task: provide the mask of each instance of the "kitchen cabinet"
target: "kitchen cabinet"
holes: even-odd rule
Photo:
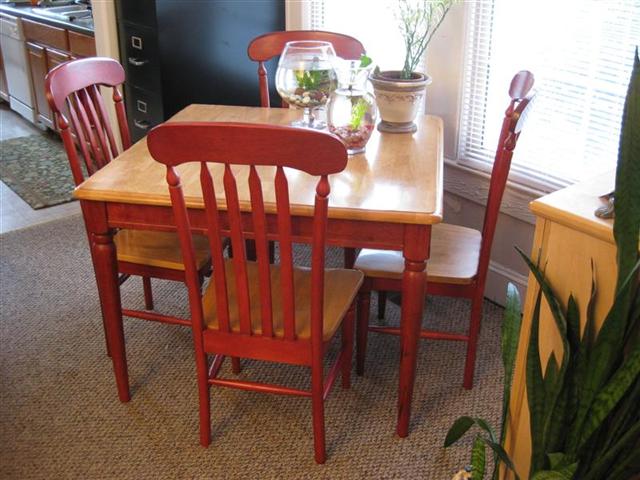
[[[94,40],[91,36],[27,19],[22,19],[26,45],[33,82],[33,88],[36,104],[38,120],[49,128],[55,128],[53,117],[46,98],[45,89],[45,78],[47,73],[55,67],[72,59],[96,55]]]
[[[4,65],[4,62],[2,54],[2,50],[0,48],[0,99],[8,102],[9,100],[8,87],[7,82]]]
[[[38,120],[47,126],[53,128],[50,110],[45,95],[45,77],[48,70],[45,48],[37,44],[27,41],[26,45],[28,57],[29,65],[31,72],[33,84],[33,89],[35,96],[36,108]]]

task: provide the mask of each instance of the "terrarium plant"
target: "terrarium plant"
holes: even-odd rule
[[[529,478],[533,480],[625,480],[636,478],[640,470],[640,305],[640,256],[638,250],[640,235],[640,79],[640,61],[637,50],[624,111],[616,177],[616,212],[613,229],[617,250],[617,278],[613,303],[597,333],[594,315],[597,285],[592,280],[592,294],[585,311],[586,323],[582,329],[580,323],[581,314],[573,295],[569,296],[565,308],[544,273],[544,266],[537,265],[520,252],[540,287],[531,319],[531,330],[526,357],[526,388],[530,414],[531,450]],[[511,469],[515,468],[502,448],[508,412],[511,376],[520,326],[520,308],[515,289],[511,287],[503,327],[503,359],[505,363],[505,388],[502,434],[500,440],[485,421],[467,416],[459,418],[451,428],[445,441],[445,447],[455,443],[474,425],[481,427],[472,447],[470,478],[481,480],[485,477],[485,453],[487,445],[494,453],[494,470],[491,478],[498,479],[500,461]],[[551,353],[544,370],[539,348],[541,304],[543,297],[548,304],[562,341],[562,351]]]
[[[416,70],[421,63],[428,46],[439,27],[452,6],[458,0],[397,0],[396,16],[405,47],[404,63],[402,70],[376,71],[371,78],[382,120],[378,126],[379,130],[400,133],[416,131],[416,126],[413,122],[424,96],[426,86],[431,83],[430,77]]]

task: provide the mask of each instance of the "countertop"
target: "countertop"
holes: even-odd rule
[[[24,18],[45,24],[73,31],[87,35],[94,36],[94,30],[77,24],[40,15],[32,11],[31,5],[27,4],[14,5],[8,4],[0,4],[0,13],[5,13],[14,16]]]

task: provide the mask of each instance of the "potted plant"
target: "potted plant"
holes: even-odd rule
[[[640,103],[640,60],[636,49],[632,75],[624,110],[616,178],[616,210],[613,228],[617,249],[618,276],[613,304],[596,334],[594,311],[596,286],[593,282],[591,299],[586,307],[586,323],[581,332],[580,321],[581,315],[576,301],[571,294],[565,308],[545,276],[544,268],[533,263],[524,253],[520,252],[540,287],[531,321],[531,333],[526,355],[526,382],[530,416],[532,452],[529,479],[534,480],[627,480],[635,477],[640,469],[640,332],[640,256],[638,249],[640,234]],[[501,431],[499,437],[485,420],[468,416],[460,417],[451,428],[445,440],[445,447],[455,444],[474,424],[479,430],[473,443],[470,468],[459,473],[456,479],[469,477],[475,480],[500,478],[500,463],[513,472],[517,469],[502,447],[508,415],[511,379],[521,323],[520,306],[516,288],[510,284],[502,334],[503,359],[505,376]],[[558,355],[552,353],[544,370],[538,342],[541,299],[546,298],[561,337],[564,350]],[[493,452],[493,474],[486,476],[486,447]]]
[[[380,113],[381,121],[377,128],[381,131],[398,133],[415,132],[417,128],[414,122],[420,103],[424,98],[426,86],[431,83],[430,77],[425,74],[416,71],[433,36],[442,22],[449,10],[456,0],[398,0],[398,9],[397,14],[400,28],[405,44],[405,58],[402,70],[382,71],[377,70],[370,78],[373,85],[377,103]]]

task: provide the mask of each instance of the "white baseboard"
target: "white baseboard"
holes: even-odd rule
[[[528,277],[505,266],[496,262],[490,261],[489,270],[487,277],[487,281],[485,289],[485,297],[500,305],[505,305],[507,286],[509,282],[513,283],[518,289],[523,300],[527,287]]]

